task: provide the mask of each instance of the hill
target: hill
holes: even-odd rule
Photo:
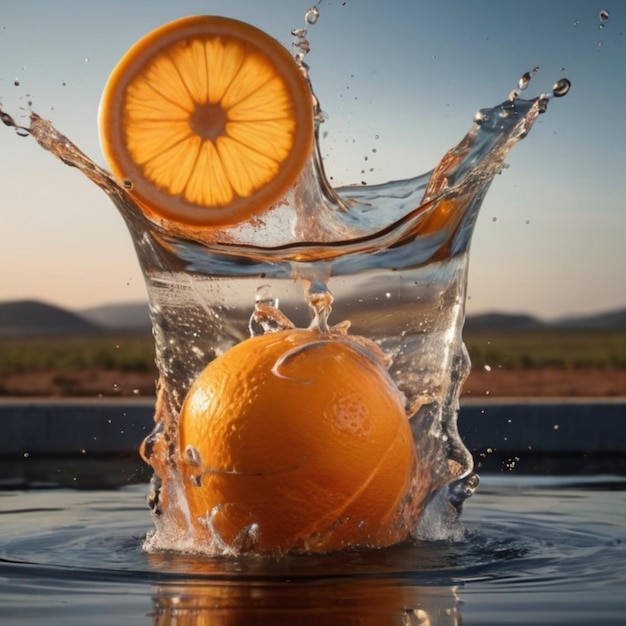
[[[79,315],[63,308],[41,302],[29,300],[0,303],[0,337],[5,336],[62,335],[86,335],[98,333],[102,330],[98,325],[85,319]]]
[[[91,322],[109,330],[132,330],[149,332],[151,328],[151,323],[149,315],[149,308],[147,302],[136,302],[132,303],[109,304],[90,308],[79,311],[80,316]]]
[[[589,330],[626,330],[626,308],[618,310],[587,315],[568,316],[549,321],[542,320],[534,316],[523,313],[504,313],[495,311],[481,314],[467,315],[463,329],[468,332],[515,332],[556,329]],[[148,302],[135,302],[106,305],[79,311],[80,316],[109,330],[151,330]]]
[[[546,327],[545,323],[532,316],[524,314],[506,314],[493,312],[471,316],[467,316],[464,325],[464,331],[469,332],[491,331],[500,332],[508,332],[534,330],[540,329]]]
[[[149,333],[151,327],[147,302],[138,302],[109,304],[78,311],[71,311],[46,303],[30,300],[0,302],[0,337],[38,335],[42,336],[77,335],[111,332]],[[618,310],[583,316],[569,316],[551,321],[545,321],[531,315],[494,312],[467,316],[464,327],[465,333],[483,333],[487,332],[510,333],[532,332],[543,330],[596,330],[617,331],[626,330],[626,308]]]
[[[552,326],[562,328],[579,329],[614,329],[612,330],[626,329],[626,308],[617,310],[588,316],[569,316],[555,321]]]

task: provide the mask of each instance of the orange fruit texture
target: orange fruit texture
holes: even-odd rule
[[[140,208],[151,217],[191,226],[222,227],[233,225],[262,213],[280,201],[297,180],[312,152],[314,131],[312,95],[305,79],[291,54],[278,42],[258,29],[237,20],[213,16],[193,16],[174,21],[155,30],[133,45],[114,69],[103,92],[99,114],[100,139],[103,153],[114,174],[123,179]]]
[[[363,338],[295,328],[253,337],[241,342],[211,362],[194,382],[181,409],[179,428],[179,453],[185,493],[196,543],[208,545],[213,541],[235,551],[268,552],[327,552],[354,546],[383,547],[406,540],[409,533],[405,519],[416,462],[413,440],[401,393],[388,375],[379,347]]]

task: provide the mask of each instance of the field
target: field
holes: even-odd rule
[[[0,396],[73,396],[150,395],[154,394],[157,375],[154,359],[154,342],[151,334],[139,335],[104,335],[81,337],[50,337],[0,338]]]
[[[464,338],[474,366],[483,368],[487,366],[492,368],[521,369],[598,369],[602,370],[617,369],[626,369],[626,331],[606,331],[544,329],[528,332],[489,333],[485,332],[468,334]]]
[[[579,331],[558,329],[511,333],[470,333],[464,337],[474,366],[464,389],[465,395],[476,397],[496,396],[626,396],[626,331]],[[109,335],[104,336],[49,338],[0,338],[0,396],[81,396],[154,395],[156,375],[153,340],[150,335]]]

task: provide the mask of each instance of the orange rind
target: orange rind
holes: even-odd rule
[[[102,151],[114,174],[127,185],[140,208],[151,216],[193,226],[226,227],[248,220],[266,211],[280,201],[297,180],[311,154],[313,143],[313,104],[310,89],[299,67],[289,52],[273,38],[252,26],[236,20],[212,16],[195,16],[180,19],[156,29],[132,46],[113,71],[104,90],[100,106],[99,125]]]
[[[406,540],[410,531],[405,515],[416,462],[413,440],[402,397],[375,350],[369,350],[366,339],[294,328],[249,338],[212,361],[194,382],[181,409],[179,428],[179,459],[195,545],[216,545],[260,553],[292,551],[324,552],[353,547],[382,547]]]

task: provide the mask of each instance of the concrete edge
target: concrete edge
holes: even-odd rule
[[[458,429],[465,444],[473,454],[573,454],[626,454],[626,398],[533,399],[499,398],[463,400],[459,414]],[[0,398],[0,422],[2,429],[0,439],[0,457],[107,455],[136,455],[140,443],[153,429],[154,398],[79,399],[16,399]]]

